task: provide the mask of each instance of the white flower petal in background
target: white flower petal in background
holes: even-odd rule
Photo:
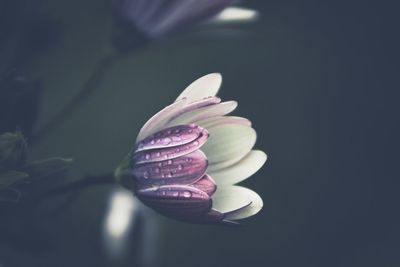
[[[248,153],[245,157],[235,164],[231,166],[221,170],[215,171],[207,171],[211,175],[218,185],[232,185],[240,182],[251,176],[259,170],[263,166],[267,159],[267,157],[265,153],[261,151],[257,150],[253,150]]]
[[[238,220],[246,218],[251,216],[259,212],[263,206],[263,202],[261,198],[258,194],[251,190],[247,188],[239,186],[227,186],[223,187],[215,193],[215,199],[217,199],[217,204],[215,202],[216,208],[224,208],[230,205],[227,201],[233,201],[230,196],[234,196],[238,204],[236,206],[238,210],[231,210],[227,213],[225,213],[225,219],[230,220]],[[246,201],[251,203],[247,205],[243,205]]]
[[[210,128],[214,126],[226,124],[237,124],[251,127],[251,123],[248,119],[240,117],[232,116],[222,116],[218,117],[215,117],[209,118],[195,122],[200,126],[206,128]]]
[[[259,13],[255,10],[241,7],[228,7],[222,11],[210,20],[208,23],[213,24],[239,23],[250,22],[255,20],[259,17]]]
[[[233,111],[237,106],[237,101],[227,101],[215,105],[211,105],[199,108],[192,111],[187,112],[170,121],[166,126],[169,127],[177,125],[193,123],[196,123],[197,121],[217,116],[223,116]]]
[[[177,98],[176,101],[186,97],[189,102],[197,101],[210,96],[214,96],[217,94],[220,87],[222,83],[222,77],[220,73],[211,73],[200,78],[191,83]]]
[[[254,129],[250,127],[236,124],[230,124],[228,125],[218,125],[207,129],[210,136],[206,143],[202,148],[207,156],[210,165],[216,164],[222,162],[229,160],[235,159],[239,160],[245,156],[251,149],[254,145],[256,141],[256,133]]]
[[[238,22],[245,22],[254,20],[257,16],[257,12],[253,10],[239,7],[233,7],[231,6],[239,1],[236,0],[114,0],[114,5],[116,9],[116,13],[118,17],[132,24],[143,33],[149,37],[155,39],[164,37],[173,33],[179,32],[199,24],[209,24],[210,21],[219,23]]]

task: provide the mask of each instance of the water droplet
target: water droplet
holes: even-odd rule
[[[175,152],[179,152],[180,150],[178,147],[175,151]]]
[[[181,130],[177,129],[176,128],[175,133],[179,133],[180,131]]]
[[[170,165],[174,162],[172,160],[168,160],[167,164]]]
[[[150,178],[149,177],[149,173],[150,172],[146,171],[143,173],[143,177],[146,179]]]
[[[157,143],[161,142],[161,139],[157,139]]]
[[[166,192],[164,191],[162,191],[162,195],[165,196],[166,194]]]
[[[172,139],[168,137],[167,137],[163,139],[163,143],[166,145],[170,144],[172,141]]]
[[[183,167],[180,163],[178,166],[178,170],[182,170],[183,168]]]
[[[157,152],[156,155],[158,157],[160,157],[161,153],[159,152]]]
[[[186,192],[183,192],[182,196],[186,198],[188,198],[192,196],[191,192],[188,191],[184,191]]]
[[[194,130],[190,129],[189,128],[188,133],[192,133],[193,131]]]
[[[159,167],[158,169],[157,167],[155,170],[155,173],[159,173],[160,171]]]
[[[146,160],[150,159],[150,154],[146,154],[145,157],[145,159],[148,159]]]
[[[153,138],[150,143],[152,145],[156,144],[155,143],[155,140]]]
[[[167,133],[169,136],[171,134],[171,130],[168,130]]]
[[[187,157],[186,162],[191,162],[192,160],[192,158],[188,158]]]
[[[199,144],[199,142],[198,141],[194,141],[193,144],[194,146],[198,146]]]
[[[163,172],[161,175],[162,178],[165,178],[165,174]]]
[[[157,164],[159,165],[157,166],[162,167],[162,163],[161,162]]]
[[[173,173],[171,172],[167,174],[167,177],[170,178],[173,176]]]
[[[175,191],[174,193],[173,191],[173,196],[176,197],[180,196],[179,195],[179,192]]]

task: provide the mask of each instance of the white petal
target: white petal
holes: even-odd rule
[[[217,188],[217,190],[212,197],[213,205],[212,203],[212,208],[222,213],[225,213],[232,212],[245,207],[251,205],[252,202],[250,198],[246,197],[246,195],[239,195],[235,194],[236,191],[234,192],[230,190],[234,187],[228,187],[224,188]]]
[[[253,150],[248,153],[244,158],[234,165],[218,171],[212,172],[208,171],[208,174],[216,181],[217,185],[226,185],[230,184],[232,185],[240,182],[244,180],[252,175],[260,169],[263,165],[266,162],[267,158],[266,154],[262,151],[257,150]]]
[[[191,83],[178,97],[177,100],[181,99],[185,97],[191,102],[203,99],[203,98],[216,95],[221,85],[222,81],[222,77],[220,73],[211,73],[200,78]]]
[[[237,101],[227,101],[221,103],[207,106],[196,109],[185,113],[179,116],[172,120],[168,123],[168,127],[182,124],[195,123],[198,121],[213,117],[218,117],[223,116],[233,111],[237,106]]]
[[[187,99],[182,99],[178,101],[177,101],[161,110],[148,120],[145,124],[141,129],[137,137],[136,142],[140,141],[146,137],[154,133],[163,128],[170,118],[174,117],[177,114],[179,114],[180,110],[184,107],[187,102]]]
[[[202,148],[203,151],[206,155],[209,161],[209,166],[229,161],[231,165],[243,158],[249,152],[256,142],[256,133],[254,129],[247,126],[235,124],[227,124],[225,125],[219,125],[207,129],[209,133],[209,138]]]
[[[251,123],[248,119],[240,117],[232,116],[221,116],[219,117],[214,117],[202,120],[196,122],[196,124],[204,128],[210,128],[217,125],[226,124],[239,124],[251,127]]]
[[[253,21],[257,19],[259,15],[257,11],[256,10],[240,7],[230,7],[226,8],[209,21],[209,23],[214,24],[232,23],[235,22],[248,22]]]
[[[218,188],[213,199],[213,209],[215,205],[216,211],[218,208],[228,210],[225,212],[225,219],[230,220],[237,220],[246,218],[254,215],[260,211],[263,206],[263,202],[261,198],[258,194],[251,190],[247,188],[239,186],[230,186],[224,187],[218,192]],[[243,206],[246,201],[252,202],[251,204]],[[237,210],[228,209],[233,206],[237,207]],[[238,200],[232,200],[231,196],[235,196],[233,197]]]

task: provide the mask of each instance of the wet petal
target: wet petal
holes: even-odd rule
[[[133,154],[133,162],[135,165],[144,163],[157,162],[172,159],[186,155],[194,151],[199,149],[203,144],[205,144],[208,138],[208,132],[203,128],[202,131],[198,138],[191,142],[180,146],[156,149],[140,151]]]
[[[168,122],[167,126],[172,126],[182,124],[186,124],[191,123],[213,117],[223,116],[233,111],[237,106],[237,101],[226,101],[221,103],[204,107],[185,113]]]
[[[235,164],[231,166],[221,170],[213,172],[209,172],[216,181],[218,185],[226,185],[230,184],[232,185],[240,182],[251,176],[261,168],[265,162],[267,158],[266,154],[264,152],[257,150],[253,150],[248,153],[244,158]]]
[[[191,83],[178,97],[177,100],[184,99],[182,98],[187,98],[190,103],[194,101],[203,99],[203,98],[216,95],[221,85],[222,81],[222,77],[220,73],[211,73],[200,78]]]
[[[231,164],[235,163],[244,157],[251,149],[254,145],[256,140],[256,134],[255,130],[250,127],[242,125],[236,124],[229,124],[225,125],[220,125],[209,128],[209,133],[210,137],[207,142],[202,149],[205,153],[209,161],[210,167],[215,164],[223,163],[227,161]]]
[[[216,191],[217,187],[213,179],[207,174],[205,174],[202,178],[193,184],[190,186],[192,186],[202,191],[207,193],[210,196]]]
[[[163,128],[170,118],[179,113],[182,108],[184,107],[187,102],[187,100],[185,99],[181,99],[166,107],[157,113],[145,123],[145,124],[141,129],[137,137],[136,142],[140,141],[146,137],[158,131]]]
[[[194,124],[187,125],[180,125],[164,129],[149,136],[144,139],[137,144],[137,148],[135,152],[159,148],[173,147],[186,144],[191,142],[198,138],[204,131],[204,129]]]
[[[207,213],[211,208],[212,202],[210,197],[204,192],[196,188],[189,186],[160,186],[160,187],[138,190],[137,195],[141,200],[145,204],[163,214],[169,217],[177,219],[183,219],[198,215]]]
[[[182,185],[186,185],[194,183],[203,177],[207,168],[207,159],[203,152],[198,150],[184,156],[164,161],[141,164],[133,167],[133,174],[136,178],[139,184],[162,185],[170,185],[175,184]]]

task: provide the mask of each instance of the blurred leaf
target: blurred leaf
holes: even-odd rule
[[[21,181],[29,177],[29,174],[23,172],[15,171],[6,171],[0,173],[0,189],[2,189],[8,187]]]
[[[24,166],[24,171],[25,171],[30,174],[30,176],[34,179],[38,179],[50,177],[64,172],[67,171],[71,164],[73,160],[59,157],[52,157],[54,158],[49,158],[30,162]]]
[[[18,168],[25,163],[27,156],[27,145],[26,141],[21,132],[17,131],[14,133],[8,132],[0,135],[0,170],[14,170]]]

